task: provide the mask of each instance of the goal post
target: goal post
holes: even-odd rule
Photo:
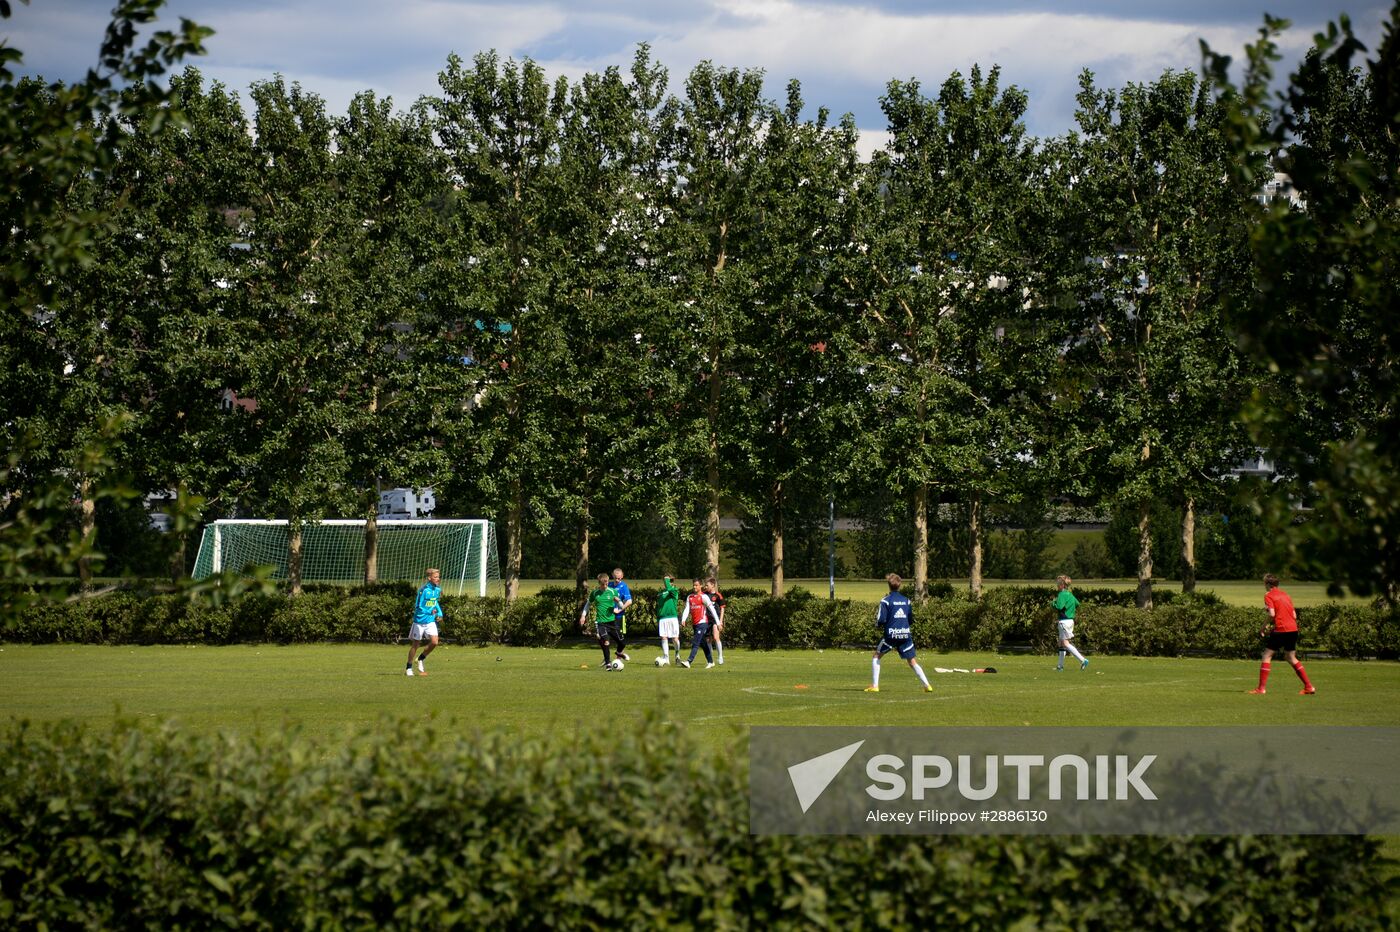
[[[377,580],[421,582],[428,567],[441,569],[443,592],[448,595],[487,595],[488,584],[501,581],[494,523],[483,519],[378,520]],[[205,527],[192,576],[197,579],[228,571],[250,576],[253,566],[272,566],[272,579],[289,579],[289,522],[284,519],[220,519]],[[330,519],[302,523],[302,581],[359,585],[365,581],[365,519]]]

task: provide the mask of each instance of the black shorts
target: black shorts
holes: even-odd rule
[[[616,642],[620,639],[620,635],[618,625],[614,623],[605,623],[597,626],[597,637],[600,642],[605,641]]]
[[[1295,651],[1299,633],[1295,630],[1287,632],[1273,631],[1266,638],[1266,647],[1275,651],[1285,653]]]

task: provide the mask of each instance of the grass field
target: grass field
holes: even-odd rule
[[[0,650],[0,714],[9,721],[73,719],[101,726],[119,715],[151,720],[171,720],[191,729],[245,731],[296,726],[305,734],[329,739],[383,719],[435,717],[465,729],[502,729],[541,735],[597,726],[600,716],[615,728],[635,727],[642,710],[656,707],[675,726],[686,727],[716,748],[748,725],[1278,725],[1283,724],[1400,725],[1400,664],[1311,659],[1307,665],[1319,694],[1303,698],[1291,669],[1278,662],[1267,697],[1245,695],[1256,682],[1256,661],[1093,657],[1088,671],[1055,672],[1053,657],[923,653],[920,658],[936,689],[926,695],[905,663],[886,658],[879,694],[865,694],[871,667],[868,651],[727,651],[725,665],[709,670],[653,667],[658,648],[648,642],[632,646],[633,661],[622,673],[602,672],[598,650],[582,646],[549,649],[442,646],[429,659],[427,678],[403,676],[404,647],[356,645],[187,647],[7,646]],[[996,675],[932,672],[937,668],[996,666]]]

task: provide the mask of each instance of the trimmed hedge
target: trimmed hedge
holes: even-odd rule
[[[389,585],[362,590],[322,587],[297,596],[253,596],[229,605],[210,607],[173,596],[123,591],[101,598],[30,607],[3,636],[14,642],[122,644],[362,641],[383,643],[405,636],[414,596],[411,585]],[[1167,593],[1150,612],[1134,608],[1133,593],[1106,589],[1083,589],[1075,642],[1093,653],[1150,656],[1208,655],[1234,658],[1258,655],[1258,631],[1265,619],[1262,609],[1230,607],[1212,595],[1184,596]],[[1054,590],[1046,586],[986,589],[980,601],[949,593],[915,607],[914,635],[920,649],[998,652],[1012,648],[1048,652],[1055,647]],[[875,603],[823,599],[799,587],[779,601],[760,595],[731,596],[727,599],[725,642],[747,648],[868,646],[874,640]],[[554,587],[507,607],[503,599],[444,598],[443,636],[465,643],[550,646],[578,634],[576,622],[582,603],[572,588]],[[1300,650],[1356,658],[1400,658],[1400,617],[1368,606],[1332,603],[1300,611]],[[630,640],[635,644],[655,637],[654,588],[636,588],[628,619]]]
[[[391,720],[342,744],[325,745],[278,731],[247,737],[147,728],[126,720],[101,733],[66,724],[37,729],[13,724],[0,731],[0,927],[13,928],[289,929],[470,928],[557,928],[884,929],[943,925],[964,929],[1213,928],[1367,929],[1387,927],[1387,895],[1379,844],[1365,837],[758,837],[747,832],[747,756],[739,743],[718,753],[704,751],[683,733],[650,716],[639,727],[536,739],[502,733],[463,735],[459,728]]]

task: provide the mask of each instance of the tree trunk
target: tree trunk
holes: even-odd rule
[[[1194,497],[1187,497],[1182,525],[1182,593],[1194,593],[1196,586],[1196,564],[1194,552],[1194,537],[1196,520],[1194,506]]]
[[[1149,609],[1153,607],[1152,590],[1152,578],[1153,568],[1150,514],[1151,510],[1150,501],[1145,500],[1140,503],[1138,528],[1139,534],[1139,552],[1138,579],[1136,603],[1139,608]]]
[[[927,599],[928,591],[928,509],[929,487],[926,483],[921,483],[916,487],[914,509],[914,588],[916,601],[922,602]]]
[[[171,554],[168,568],[172,584],[179,584],[185,576],[185,569],[187,550],[186,534],[177,532],[177,538]]]
[[[719,506],[720,496],[718,486],[718,466],[712,466],[711,471],[709,499],[707,503],[705,523],[705,575],[719,577],[720,544],[720,513]]]
[[[771,594],[773,598],[782,598],[784,594],[784,531],[783,508],[783,486],[780,481],[773,485],[771,496],[772,512],[772,563]]]
[[[364,580],[367,585],[376,582],[378,578],[378,553],[379,545],[377,521],[377,502],[376,507],[372,509],[366,519],[364,535]]]
[[[708,407],[709,441],[707,456],[707,468],[708,498],[705,528],[706,564],[705,575],[718,578],[720,554],[720,482],[718,424],[719,378],[717,355],[712,352],[710,401]]]
[[[979,494],[974,494],[970,503],[969,526],[971,547],[970,558],[971,565],[970,574],[970,589],[974,599],[980,600],[982,593],[983,540],[982,538],[981,499]]]
[[[175,530],[171,532],[176,537],[169,553],[168,570],[172,584],[178,585],[186,575],[186,564],[188,533],[181,529],[184,517],[190,514],[186,486],[178,482],[174,510]]]
[[[719,577],[720,543],[720,513],[719,428],[722,371],[717,323],[712,319],[707,359],[709,386],[706,416],[708,432],[707,475],[709,498],[705,530],[706,552],[706,576]],[[727,218],[721,218],[718,223],[716,251],[709,275],[712,286],[718,288],[720,277],[726,267],[728,222]]]
[[[519,479],[512,479],[510,485],[510,497],[507,508],[507,551],[505,589],[506,604],[513,604],[518,595],[522,557],[523,489]]]
[[[378,503],[377,496],[371,504],[366,520],[364,536],[364,579],[366,586],[378,580],[378,532],[377,523]],[[369,404],[369,412],[372,420],[378,411],[377,387],[371,393]],[[375,478],[376,493],[379,488],[379,478]]]
[[[300,519],[293,517],[288,524],[288,567],[290,590],[291,596],[297,596],[302,593],[303,543],[302,524]]]
[[[85,476],[80,483],[80,519],[82,544],[84,552],[79,558],[77,567],[82,591],[86,592],[91,590],[93,585],[92,579],[93,575],[92,558],[88,552],[95,544],[96,525],[95,512],[95,499],[93,495],[93,484],[91,478]]]
[[[577,531],[577,549],[575,571],[576,592],[583,593],[586,589],[589,576],[590,549],[591,537],[590,517],[591,513],[589,503],[585,500],[578,518]]]

